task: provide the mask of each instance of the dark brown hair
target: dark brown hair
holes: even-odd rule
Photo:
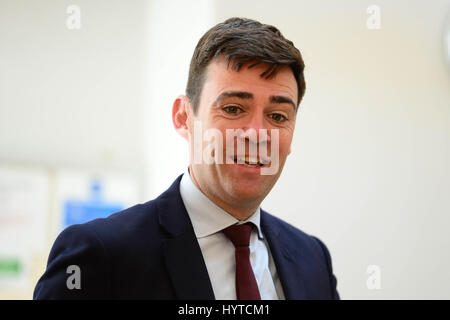
[[[304,63],[300,52],[290,40],[286,39],[276,27],[258,22],[250,19],[234,17],[218,24],[205,33],[199,41],[194,51],[190,65],[186,94],[192,104],[195,115],[199,105],[201,92],[204,84],[206,68],[211,61],[220,56],[224,56],[228,65],[238,72],[244,64],[255,61],[247,67],[249,68],[261,63],[268,63],[268,68],[262,73],[260,77],[271,78],[276,74],[280,66],[289,66],[292,71],[297,82],[298,92],[297,109],[305,92]]]

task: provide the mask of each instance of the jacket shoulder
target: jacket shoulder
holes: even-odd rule
[[[277,217],[276,217],[265,211],[263,211],[263,216],[264,224],[273,230],[272,232],[279,234],[283,234],[283,238],[291,240],[289,242],[289,246],[295,247],[294,251],[299,248],[321,259],[327,259],[327,256],[329,256],[328,250],[323,242],[317,237],[309,234],[305,232],[285,221]]]
[[[262,215],[263,225],[271,230],[271,232],[280,235],[284,239],[283,244],[304,261],[308,261],[314,265],[316,270],[324,270],[327,279],[331,299],[340,299],[337,289],[337,280],[333,272],[331,256],[327,247],[318,237],[311,235],[276,217],[262,210]]]
[[[307,233],[287,222],[261,209],[263,224],[268,227],[269,227],[277,233],[282,233],[288,236],[289,238],[304,242],[311,244],[316,242],[315,237]]]
[[[113,214],[105,218],[100,218],[81,224],[72,225],[63,230],[54,242],[49,257],[46,270],[36,285],[33,299],[88,299],[148,297],[158,298],[168,298],[173,297],[173,291],[165,267],[161,245],[165,240],[167,235],[160,226],[161,213],[167,214],[177,209],[170,206],[163,207],[161,203],[172,203],[176,195],[177,181],[171,187],[172,192],[165,192],[157,198],[143,204],[139,204]],[[80,276],[79,289],[73,291],[67,281],[72,278],[68,273],[67,268],[75,266]]]

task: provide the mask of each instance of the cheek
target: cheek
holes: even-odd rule
[[[285,156],[289,155],[291,153],[291,149],[292,135],[290,134],[280,134],[279,141],[279,151],[280,155]]]

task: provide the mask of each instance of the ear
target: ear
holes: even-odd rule
[[[189,130],[190,112],[191,110],[189,101],[187,97],[183,95],[179,95],[176,99],[173,104],[172,111],[172,120],[176,131],[184,138],[189,142]]]

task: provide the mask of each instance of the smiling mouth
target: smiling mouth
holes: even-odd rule
[[[258,158],[254,158],[247,156],[243,157],[239,157],[235,156],[233,159],[234,163],[237,164],[241,164],[248,167],[257,168],[265,166],[271,162],[269,160],[265,160]]]

